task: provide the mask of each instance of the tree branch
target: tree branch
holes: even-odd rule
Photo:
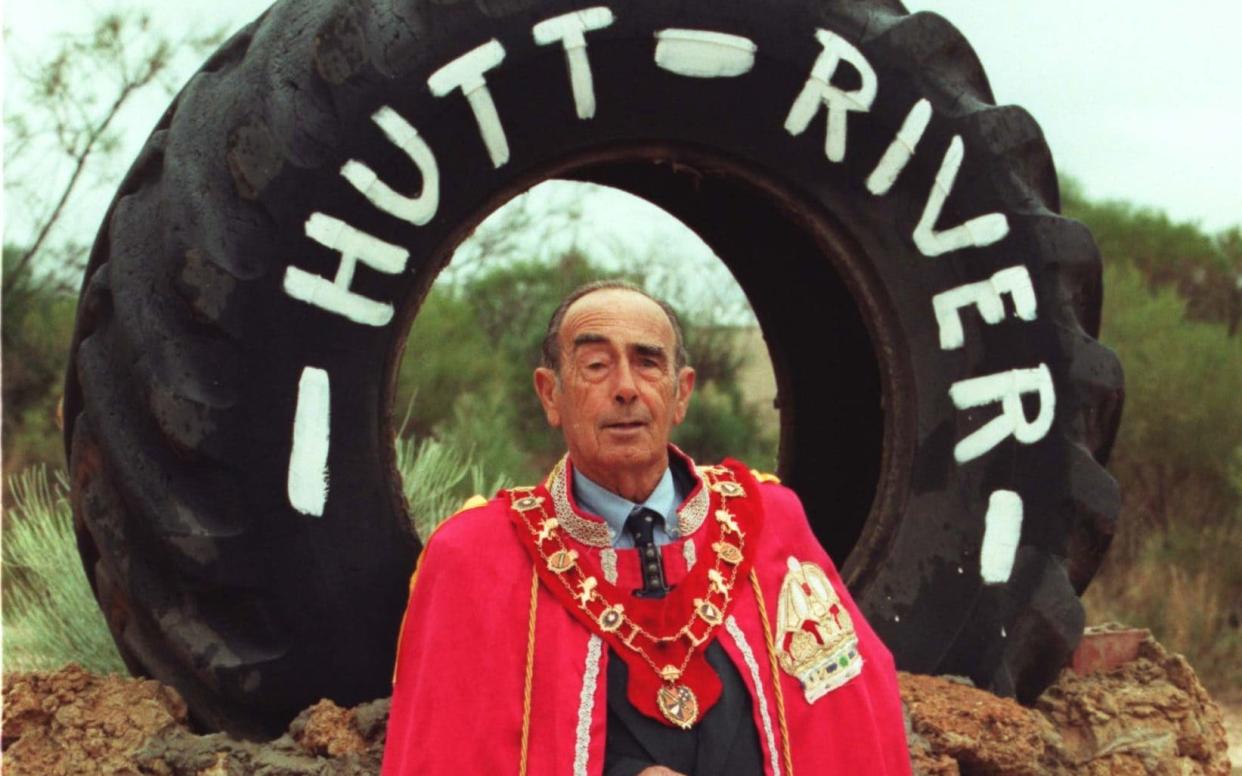
[[[107,130],[133,92],[145,85],[153,74],[150,70],[142,80],[126,82],[110,107],[97,126],[92,129],[83,147],[74,157],[73,171],[60,196],[31,244],[5,276],[3,287],[4,292],[8,293],[11,287],[13,278],[21,276],[25,272],[46,241],[52,229],[62,216],[69,198],[75,190],[95,145]]]

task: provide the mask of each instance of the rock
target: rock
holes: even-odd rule
[[[299,714],[291,723],[286,734],[270,742],[239,741],[222,734],[199,736],[182,729],[166,731],[152,738],[135,755],[139,773],[155,776],[225,776],[242,773],[261,773],[286,776],[371,776],[379,772],[382,759],[389,700],[382,699],[346,710],[325,699]]]
[[[1225,776],[1230,773],[1223,717],[1219,706],[1213,702],[1182,655],[1170,654],[1150,636],[1139,646],[1137,659],[1116,667],[1082,676],[1067,669],[1039,700],[1036,707],[1061,733],[1063,755],[1083,773],[1207,774]]]
[[[1223,718],[1219,707],[1212,701],[1184,657],[1169,654],[1148,635],[1139,646],[1135,660],[1083,675],[1067,668],[1031,709],[945,678],[899,674],[907,714],[910,747],[915,773],[936,776],[952,774],[1051,774],[1190,776],[1228,776],[1230,770]]]
[[[71,664],[55,672],[15,672],[4,675],[3,746],[4,771],[12,776],[24,774],[136,774],[131,754],[149,738],[165,731],[181,729],[187,718],[187,707],[176,691],[151,680],[92,675],[77,665]]]
[[[304,749],[312,754],[332,756],[363,752],[367,750],[367,742],[354,723],[355,711],[342,709],[330,700],[322,698],[318,703],[300,713],[290,725],[289,731],[294,740]]]
[[[989,774],[1186,775],[1226,776],[1230,772],[1222,716],[1183,657],[1170,654],[1148,636],[1132,661],[1083,675],[1067,669],[1031,709],[979,690],[962,678],[899,675],[907,719],[907,733],[915,773],[924,776],[985,776]],[[3,767],[8,775],[121,774],[128,776],[226,776],[251,773],[278,776],[358,776],[379,773],[390,701],[382,699],[346,710],[325,699],[297,715],[284,736],[268,742],[238,741],[223,734],[197,735],[188,730],[186,705],[175,691],[150,680],[95,676],[72,664],[56,672],[5,674],[3,697]]]
[[[1056,731],[1046,719],[1010,699],[1003,699],[964,684],[940,678],[901,673],[899,677],[903,699],[910,722],[912,759],[918,774],[1002,774],[1031,775],[1066,772],[1059,756]]]

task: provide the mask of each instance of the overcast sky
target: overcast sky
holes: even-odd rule
[[[1080,180],[1090,196],[1125,200],[1162,209],[1175,219],[1197,221],[1211,231],[1242,224],[1242,49],[1242,0],[1190,0],[1180,3],[1128,0],[906,0],[911,10],[935,11],[954,23],[969,38],[987,71],[998,102],[1025,106],[1043,127],[1059,170]]]
[[[911,10],[935,11],[960,27],[978,52],[1000,103],[1020,104],[1031,112],[1044,129],[1060,172],[1078,179],[1091,197],[1127,200],[1165,211],[1174,219],[1196,221],[1212,232],[1242,223],[1242,145],[1237,138],[1242,116],[1242,52],[1237,43],[1242,24],[1242,0],[1190,0],[1182,4],[1140,0],[906,0]],[[55,44],[55,34],[84,26],[84,21],[114,4],[100,0],[59,0],[41,3],[4,1],[6,43],[28,61]],[[261,0],[213,0],[207,3],[149,2],[134,3],[151,9],[153,19],[175,36],[220,25],[234,30],[259,14],[267,4]],[[132,158],[168,101],[165,95],[153,95],[124,117],[128,142],[125,159]],[[108,198],[103,192],[85,208],[84,220],[97,224]],[[11,93],[5,97],[6,110],[14,107]],[[635,204],[635,219],[647,211]],[[6,91],[12,82],[6,67]]]

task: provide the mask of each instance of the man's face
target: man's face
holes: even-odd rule
[[[672,427],[684,419],[694,381],[694,371],[688,367],[675,369],[675,336],[670,322],[660,306],[643,295],[623,289],[605,289],[587,294],[570,305],[562,322],[559,340],[561,363],[559,376],[547,368],[536,369],[535,384],[550,425],[561,427],[574,465],[590,478],[605,485],[622,473],[662,472],[667,463],[667,444]]]

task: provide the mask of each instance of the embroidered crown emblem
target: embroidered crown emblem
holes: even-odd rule
[[[849,613],[842,603],[824,571],[813,563],[800,562],[791,556],[787,559],[788,571],[782,584],[778,602],[776,644],[780,668],[800,681],[808,703],[812,703],[857,676],[862,670],[862,659],[857,650],[857,637]]]

